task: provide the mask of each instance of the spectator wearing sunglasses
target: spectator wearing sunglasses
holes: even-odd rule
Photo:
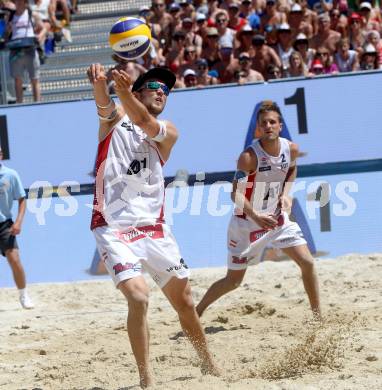
[[[214,26],[207,29],[206,39],[205,39],[201,57],[206,59],[208,62],[209,69],[213,68],[216,63],[220,61],[220,57],[219,50],[220,50],[219,43],[219,35],[217,30]]]
[[[240,8],[239,3],[234,0],[229,4],[228,9],[229,20],[228,23],[228,27],[236,31],[236,32],[241,30],[243,26],[247,24],[247,23],[246,19],[240,17],[239,12]]]
[[[299,52],[305,65],[307,69],[310,69],[312,65],[313,60],[315,56],[315,50],[309,47],[309,43],[308,39],[306,35],[302,33],[300,33],[296,38],[295,42],[294,43],[294,49]]]
[[[253,69],[261,73],[266,80],[268,76],[267,71],[269,65],[275,65],[276,67],[281,69],[282,64],[280,59],[277,54],[275,50],[270,47],[265,43],[265,39],[263,35],[258,34],[254,36],[252,40],[252,44],[254,49],[254,54],[252,57],[252,69]]]
[[[196,70],[197,79],[197,84],[198,86],[202,86],[215,85],[219,83],[218,78],[214,77],[209,74],[208,63],[206,59],[202,58],[201,58],[196,61],[197,71]]]
[[[208,23],[206,15],[202,13],[197,13],[196,16],[195,21],[196,19],[196,26],[195,33],[201,37],[202,39],[202,48],[203,46],[203,40],[206,38],[208,29]]]
[[[349,20],[349,36],[350,47],[352,50],[356,50],[359,54],[362,53],[362,48],[365,42],[364,27],[363,29],[362,21],[362,17],[357,13],[354,12],[350,15]]]
[[[303,9],[299,3],[294,3],[291,8],[288,17],[288,22],[290,26],[292,32],[292,36],[294,40],[301,32],[310,38],[313,34],[313,25],[308,21],[304,19],[304,13]]]
[[[184,53],[186,42],[186,34],[183,30],[179,30],[174,33],[172,38],[172,42],[170,50],[167,53],[165,57],[166,59],[166,66],[170,68],[176,74],[183,61],[184,57]]]
[[[187,18],[191,18],[193,21],[195,17],[195,9],[192,3],[192,0],[180,0],[179,3],[179,4],[181,8],[181,19]]]
[[[375,48],[377,52],[379,65],[382,65],[382,43],[381,39],[380,34],[379,32],[375,30],[372,30],[368,32],[366,36],[366,41],[367,45],[368,43],[372,44]]]
[[[280,67],[273,64],[269,64],[266,70],[266,80],[282,79],[282,71]]]
[[[330,17],[328,13],[324,13],[318,16],[318,33],[311,39],[310,46],[314,48],[314,49],[318,49],[318,47],[325,47],[329,50],[330,54],[334,53],[336,49],[338,41],[341,39],[341,34],[335,31],[330,28]]]
[[[197,56],[200,56],[202,50],[202,46],[203,42],[202,37],[195,32],[196,28],[195,24],[192,19],[187,17],[187,18],[183,19],[182,22],[182,29],[186,34],[186,45],[192,45],[194,46],[196,50]]]
[[[375,46],[369,43],[365,45],[364,50],[361,56],[360,65],[360,69],[363,70],[375,70],[380,69],[377,50],[376,51]]]
[[[337,65],[332,61],[332,57],[329,51],[326,47],[319,47],[317,50],[316,54],[316,58],[319,59],[323,66],[323,73],[326,74],[334,74],[339,72]]]
[[[175,31],[181,27],[178,26],[181,26],[181,9],[180,5],[176,2],[174,2],[170,4],[168,8],[168,11],[172,17],[172,20],[170,24],[171,31]]]
[[[219,75],[219,80],[222,84],[234,82],[234,74],[236,65],[236,61],[233,55],[233,47],[226,45],[219,48],[219,52],[220,60],[213,66],[213,70],[217,71]]]
[[[237,62],[237,66],[235,72],[235,77],[238,83],[242,84],[254,82],[264,81],[264,78],[260,72],[251,69],[252,61],[249,52],[244,52],[239,55]]]
[[[234,45],[235,35],[235,31],[233,30],[228,27],[228,16],[226,12],[219,12],[216,14],[215,21],[216,26],[219,36],[219,43],[221,47],[233,47]]]
[[[310,76],[314,76],[323,75],[324,73],[324,67],[320,59],[315,59],[312,64],[312,66],[309,73]]]
[[[186,69],[191,69],[196,70],[196,62],[198,58],[197,52],[196,51],[196,47],[191,45],[186,47],[183,53],[183,60],[179,68],[178,73],[180,75],[182,75]]]
[[[252,55],[254,50],[252,46],[252,39],[255,33],[249,24],[246,24],[236,35],[237,41],[239,45],[235,50],[235,58],[237,58],[241,52],[249,52],[251,56]]]
[[[162,42],[163,39],[166,44],[169,44],[171,36],[171,27],[173,20],[172,16],[166,10],[166,5],[164,0],[152,0],[152,8],[153,14],[151,17],[150,21],[155,24],[159,24],[161,28],[159,37],[158,38],[159,42]]]
[[[345,15],[341,14],[340,10],[336,8],[330,11],[329,14],[331,22],[330,27],[331,29],[340,33],[342,38],[346,38],[347,32],[348,19]]]
[[[266,0],[266,3],[264,12],[261,16],[261,25],[260,30],[263,32],[268,31],[266,30],[272,31],[277,29],[277,26],[287,22],[286,14],[277,10],[276,0]]]

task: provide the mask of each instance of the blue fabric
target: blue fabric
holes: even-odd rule
[[[320,0],[308,0],[308,2],[309,8],[313,9],[313,8],[316,3],[320,3]],[[325,2],[326,3],[330,3],[330,4],[334,1],[330,0],[324,0]]]
[[[14,170],[1,165],[0,168],[0,222],[3,222],[7,220],[12,218],[11,210],[12,210],[13,201],[25,197],[26,195],[18,173]]]
[[[254,29],[259,29],[260,25],[260,18],[258,14],[257,13],[253,13],[249,15],[248,18],[247,17],[249,23],[253,30]]]

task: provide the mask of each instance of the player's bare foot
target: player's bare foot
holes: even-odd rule
[[[222,376],[221,371],[214,363],[210,362],[207,362],[209,363],[203,363],[201,367],[201,373],[204,375],[210,375],[218,377]]]
[[[140,386],[142,389],[146,389],[151,387],[155,384],[154,383],[151,376],[149,375],[144,376],[146,377],[141,377],[140,380]]]

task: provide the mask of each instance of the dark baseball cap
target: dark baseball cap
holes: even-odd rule
[[[164,67],[157,67],[151,69],[142,75],[140,75],[134,83],[132,89],[133,92],[139,90],[147,80],[153,79],[158,80],[162,82],[171,90],[176,82],[176,77],[174,73],[168,68]]]

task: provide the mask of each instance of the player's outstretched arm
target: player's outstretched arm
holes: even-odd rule
[[[104,68],[100,63],[90,65],[87,71],[88,78],[93,87],[93,94],[95,101],[100,124],[99,129],[99,139],[102,140],[116,123],[121,119],[124,113],[122,108],[116,105],[109,95],[106,79],[106,73]]]
[[[170,121],[160,121],[150,113],[144,104],[139,101],[131,90],[132,81],[129,75],[124,71],[113,70],[113,78],[115,82],[115,90],[125,111],[133,123],[140,127],[150,138],[157,142],[158,148],[163,158],[167,160],[173,146],[177,140],[178,134],[176,127]]]

